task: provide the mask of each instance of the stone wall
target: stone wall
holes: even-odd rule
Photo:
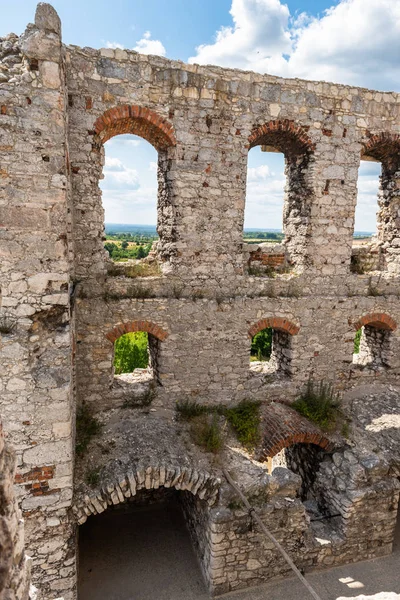
[[[30,560],[25,556],[24,547],[24,523],[14,494],[15,452],[5,443],[1,422],[0,425],[0,600],[28,600],[30,573]]]
[[[0,175],[1,297],[0,322],[13,325],[1,328],[0,340],[1,400],[1,414],[4,427],[17,453],[17,494],[25,519],[25,531],[30,555],[34,561],[33,577],[35,586],[47,588],[47,598],[52,599],[61,595],[61,590],[67,590],[66,599],[71,598],[74,583],[69,580],[72,564],[68,546],[71,529],[68,523],[67,511],[72,497],[72,463],[73,411],[71,393],[72,340],[70,325],[70,272],[74,264],[69,242],[70,228],[70,205],[64,49],[61,44],[61,26],[57,13],[47,5],[39,5],[34,22],[19,39],[7,38],[0,43]]]
[[[73,492],[74,409],[85,402],[94,413],[119,406],[127,399],[113,379],[113,345],[115,338],[134,327],[155,336],[152,360],[158,366],[154,403],[172,409],[177,400],[194,399],[208,404],[231,403],[247,398],[290,401],[309,378],[331,380],[342,389],[377,380],[395,385],[399,381],[400,353],[398,288],[400,265],[398,209],[399,165],[399,95],[319,82],[293,80],[209,66],[203,67],[123,50],[81,48],[62,45],[60,20],[50,5],[39,4],[35,18],[20,38],[12,35],[0,40],[0,206],[1,264],[0,351],[2,419],[18,455],[17,490],[26,521],[29,551],[34,560],[34,580],[46,600],[62,594],[66,600],[75,599],[76,565],[75,522],[69,514]],[[103,212],[100,187],[106,141],[121,132],[140,135],[158,150],[158,277],[134,279],[116,271],[103,248]],[[248,150],[258,144],[285,154],[287,180],[284,213],[284,254],[287,267],[273,279],[270,272],[249,273],[249,246],[242,241]],[[353,272],[351,264],[358,167],[362,157],[383,163],[376,247],[379,259],[370,273]],[[277,374],[253,373],[249,363],[251,336],[263,326],[271,326],[289,364]],[[354,336],[360,326],[386,332],[384,358],[379,364],[361,365],[353,363]],[[263,569],[252,562],[253,568],[243,565],[241,583],[256,581]],[[226,580],[216,583],[224,590],[235,568],[226,565]],[[291,503],[282,511],[303,511],[301,504]],[[232,549],[231,564],[243,559]],[[393,502],[393,490],[387,489],[387,503]],[[378,548],[354,553],[362,557]],[[249,537],[242,543],[252,552]],[[331,481],[339,485],[338,473]]]

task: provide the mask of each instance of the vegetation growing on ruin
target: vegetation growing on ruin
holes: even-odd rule
[[[203,422],[205,417],[211,415],[216,417],[223,416],[231,426],[241,444],[250,451],[254,449],[260,440],[260,434],[259,430],[260,420],[260,402],[248,400],[244,400],[234,407],[228,407],[221,405],[214,407],[206,406],[194,401],[186,400],[176,405],[176,409],[180,417],[184,420],[190,421],[196,419]],[[214,421],[218,424],[218,420]]]
[[[148,336],[147,332],[138,331],[140,332],[125,333],[115,341],[114,352],[114,368],[115,374],[132,373],[137,368],[147,368],[149,363],[148,344]]]
[[[260,419],[260,402],[246,400],[242,400],[236,407],[224,409],[224,413],[228,421],[234,430],[240,443],[248,450],[252,450],[256,447],[260,440],[260,433],[259,429]]]
[[[97,486],[100,480],[100,469],[101,468],[97,467],[90,470],[86,473],[85,479],[86,483],[92,487]]]
[[[85,452],[92,438],[100,432],[102,427],[99,421],[92,415],[88,405],[82,405],[77,409],[76,420],[76,451],[77,455],[83,455]]]
[[[340,398],[338,393],[334,391],[332,383],[322,381],[316,384],[313,380],[309,380],[306,388],[302,395],[292,405],[296,411],[316,424],[324,431],[331,431],[335,429],[338,421],[342,414],[340,407]]]
[[[215,410],[213,407],[206,406],[199,403],[195,401],[187,399],[183,401],[176,404],[176,410],[180,418],[187,421],[191,420],[191,419],[210,412],[210,411]]]
[[[12,333],[16,326],[17,320],[15,317],[6,313],[4,313],[0,315],[0,333],[3,334],[7,334]]]
[[[223,445],[223,435],[219,417],[217,413],[215,412],[211,414],[204,414],[197,418],[195,420],[192,424],[190,429],[193,439],[196,443],[207,451],[215,454],[219,452]]]

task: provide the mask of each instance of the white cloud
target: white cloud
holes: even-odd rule
[[[144,141],[140,138],[131,134],[122,134],[117,136],[116,136],[107,141],[107,147],[116,146],[120,147],[125,146],[137,147]]]
[[[365,86],[391,89],[398,86],[400,45],[400,3],[392,0],[343,0],[336,6],[329,9],[321,19],[315,19],[299,32],[295,50],[289,61],[289,70],[292,75],[309,78],[331,80]]]
[[[166,56],[166,50],[161,41],[159,40],[151,40],[151,31],[146,31],[143,36],[143,38],[136,42],[136,46],[132,49],[143,54],[150,54],[162,56]]]
[[[255,70],[263,72],[271,70],[272,66],[285,61],[281,55],[291,52],[291,36],[288,30],[289,10],[287,6],[282,4],[277,0],[233,0],[230,11],[233,21],[233,26],[220,28],[216,34],[216,41],[212,44],[199,46],[196,50],[197,55],[188,59],[190,63],[196,62],[202,64],[217,64],[223,66]]]
[[[124,47],[123,45],[117,42],[113,42],[107,41],[106,44],[106,48],[115,49],[123,49]]]
[[[103,190],[102,199],[105,212],[105,221],[115,223],[146,224],[155,224],[157,220],[157,189],[150,187],[142,187],[135,190]]]
[[[393,0],[343,0],[323,13],[322,17],[312,18],[304,13],[290,19],[288,7],[278,0],[232,0],[230,11],[234,26],[218,29],[214,43],[200,46],[196,50],[196,55],[188,59],[190,63],[210,64],[254,70],[278,75],[339,82],[381,89],[399,89],[400,73],[400,2]]]
[[[266,165],[261,165],[257,167],[252,167],[248,168],[247,175],[247,182],[255,181],[264,180],[274,175],[274,173],[270,170],[269,166],[265,164]]]
[[[101,183],[101,190],[116,190],[120,189],[127,190],[137,190],[140,186],[138,172],[134,169],[126,167],[120,159],[106,156],[105,165],[103,170],[104,178]]]
[[[375,231],[377,222],[376,214],[378,209],[379,176],[381,172],[381,167],[379,163],[362,161],[360,165],[359,174],[357,185],[358,188],[357,203],[355,215],[355,231]]]
[[[105,172],[120,171],[124,171],[125,169],[124,165],[120,159],[108,156],[106,156],[105,159],[105,163],[104,170]]]
[[[152,160],[149,164],[149,170],[150,172],[154,172],[157,173],[157,163],[153,161]]]
[[[162,56],[166,56],[166,50],[164,46],[160,40],[155,40],[151,39],[151,31],[146,31],[141,39],[137,41],[135,46],[132,49],[136,51],[143,54],[149,54]],[[115,49],[122,49],[127,48],[123,44],[113,41],[106,41],[106,48]]]

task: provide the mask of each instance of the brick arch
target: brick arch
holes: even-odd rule
[[[252,338],[258,333],[263,330],[268,328],[272,328],[276,330],[285,332],[291,335],[296,335],[299,331],[300,327],[291,321],[285,318],[277,317],[268,317],[259,321],[251,326],[248,332],[249,337]]]
[[[185,491],[189,491],[212,506],[217,500],[221,480],[206,472],[176,465],[155,464],[157,465],[141,466],[133,468],[122,477],[106,482],[101,482],[98,489],[77,497],[73,504],[72,509],[78,524],[83,524],[89,515],[94,515],[104,512],[109,506],[122,503],[142,489],[150,490],[162,487]]]
[[[130,133],[142,137],[154,146],[158,151],[163,150],[176,145],[176,139],[172,124],[150,109],[136,105],[123,105],[109,109],[95,121],[94,128],[98,139],[102,144],[116,135]]]
[[[369,134],[369,138],[363,145],[361,157],[369,157],[386,164],[386,163],[399,162],[400,144],[400,134],[395,134],[387,132],[382,132],[378,134]]]
[[[387,314],[383,313],[370,313],[363,316],[354,323],[353,326],[356,331],[362,327],[368,325],[377,329],[393,331],[397,328],[397,324],[395,320]]]
[[[296,444],[314,444],[329,452],[333,451],[336,445],[334,439],[331,439],[314,424],[291,408],[285,405],[276,403],[272,403],[266,409],[263,419],[262,443],[259,455],[259,460],[265,460],[268,458],[272,458],[282,450]]]
[[[152,335],[161,341],[164,341],[169,335],[167,331],[158,325],[150,321],[145,320],[138,320],[134,321],[121,323],[117,325],[106,334],[106,338],[111,342],[114,343],[118,338],[127,333],[141,331],[146,332]]]
[[[288,156],[294,156],[311,153],[315,150],[315,146],[307,134],[308,127],[297,125],[294,121],[287,120],[278,120],[270,121],[260,126],[254,128],[248,139],[249,143],[249,149],[259,145],[271,146]]]

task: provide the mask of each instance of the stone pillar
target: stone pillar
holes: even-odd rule
[[[37,8],[34,25],[30,24],[19,41],[21,52],[21,76],[12,78],[2,86],[1,95],[0,135],[4,126],[8,142],[0,146],[0,199],[2,295],[1,318],[11,325],[0,329],[0,358],[2,413],[5,427],[17,452],[18,468],[16,479],[21,507],[26,519],[27,550],[33,561],[33,584],[39,589],[38,598],[50,599],[61,595],[65,588],[64,600],[72,600],[75,578],[75,556],[68,546],[71,533],[67,515],[72,496],[72,475],[73,465],[71,388],[72,384],[70,315],[69,201],[69,182],[63,56],[60,19],[50,5],[40,3]]]

